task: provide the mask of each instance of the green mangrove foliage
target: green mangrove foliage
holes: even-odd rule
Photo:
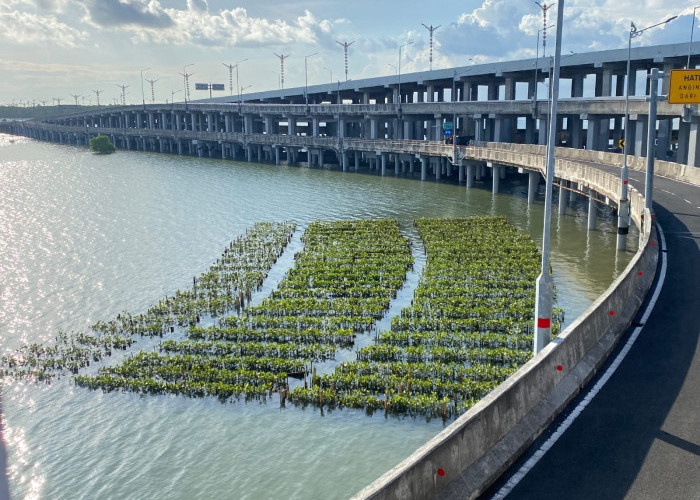
[[[502,217],[473,217],[457,219],[420,219],[415,222],[425,246],[427,261],[411,304],[392,320],[391,331],[379,333],[376,343],[357,350],[357,361],[341,363],[334,373],[313,377],[311,388],[297,388],[290,394],[290,401],[304,405],[362,408],[371,413],[378,409],[388,413],[448,418],[462,413],[494,388],[531,357],[535,293],[534,284],[540,265],[540,256],[532,239],[517,231]],[[557,309],[553,329],[555,334],[564,316]]]
[[[220,257],[206,272],[194,278],[192,289],[177,292],[171,297],[164,298],[143,313],[137,315],[125,311],[109,322],[100,321],[94,324],[88,332],[58,333],[54,345],[29,344],[3,356],[0,362],[0,376],[24,377],[42,381],[47,381],[67,370],[76,375],[79,369],[112,354],[116,350],[125,350],[135,342],[134,336],[163,336],[175,331],[176,326],[194,327],[203,315],[220,315],[234,310],[241,311],[250,299],[252,292],[260,287],[269,270],[279,257],[288,243],[296,227],[293,222],[273,223],[261,222],[253,225],[245,234],[229,244]]]
[[[185,341],[166,340],[160,343],[158,353],[139,353],[115,367],[101,368],[95,377],[78,376],[75,380],[79,385],[106,390],[127,390],[153,394],[171,393],[192,396],[215,396],[222,400],[263,399],[278,391],[283,404],[290,393],[288,377],[304,379],[303,387],[308,387],[307,375],[315,372],[312,364],[334,359],[337,348],[351,349],[357,335],[368,331],[387,310],[413,263],[408,240],[400,234],[397,222],[392,220],[316,222],[309,225],[303,236],[304,250],[295,255],[295,262],[275,291],[258,306],[244,308],[240,314],[221,319],[218,325],[200,327],[192,322]]]

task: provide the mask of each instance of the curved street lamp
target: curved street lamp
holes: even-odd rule
[[[624,132],[623,165],[621,169],[621,191],[618,209],[617,250],[624,250],[626,246],[626,238],[629,228],[629,207],[628,192],[629,174],[628,163],[629,141],[629,91],[631,84],[630,76],[631,56],[631,45],[632,39],[640,35],[645,31],[665,24],[677,18],[677,15],[669,18],[664,21],[641,29],[638,29],[632,21],[630,24],[630,28],[628,40],[628,49],[626,73],[627,81],[625,87],[625,111]],[[649,128],[656,126],[654,124],[648,123]]]
[[[402,111],[401,104],[402,106],[401,87],[401,56],[402,48],[409,45],[413,43],[413,40],[410,40],[405,43],[399,46],[398,74],[398,115],[400,119],[402,115]]]

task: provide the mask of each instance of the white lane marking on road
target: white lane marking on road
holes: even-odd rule
[[[602,388],[620,365],[635,342],[643,326],[637,326],[618,355],[602,376],[584,398],[558,428],[492,498],[492,500],[501,500],[507,496],[555,443],[571,425]],[[640,320],[641,325],[646,323],[657,301],[665,279],[667,264],[667,257],[665,237],[661,226],[657,224],[661,245],[660,253],[662,261],[659,279],[652,296]]]
[[[692,202],[686,199],[683,199],[686,203],[691,204],[692,204]]]
[[[660,190],[672,195],[675,196],[675,193],[672,192],[662,188],[660,188]]]

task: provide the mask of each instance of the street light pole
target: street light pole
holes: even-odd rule
[[[536,356],[551,340],[551,326],[553,306],[553,281],[549,271],[550,264],[549,259],[550,232],[552,203],[552,190],[554,174],[554,157],[557,116],[557,108],[559,89],[559,72],[560,66],[564,0],[559,0],[557,11],[557,35],[555,45],[554,69],[551,81],[551,93],[552,97],[550,114],[549,133],[547,153],[547,164],[542,252],[541,272],[536,281],[536,295],[533,351]]]
[[[696,6],[693,10],[692,22],[691,27],[691,34],[689,43],[688,54],[686,69],[690,69],[690,59],[692,50],[693,34],[695,21],[695,17],[696,11],[700,6]]]
[[[625,87],[625,110],[624,133],[623,164],[621,171],[621,191],[618,209],[617,250],[624,250],[626,246],[626,239],[629,229],[629,203],[628,194],[629,172],[628,166],[629,138],[629,90],[631,86],[630,74],[631,60],[631,41],[645,31],[658,26],[663,25],[677,18],[679,16],[674,16],[661,22],[639,30],[632,21],[630,24],[630,30],[628,40],[628,51],[626,72],[627,80]],[[655,124],[650,121],[648,126],[655,129]]]
[[[146,105],[145,102],[145,98],[143,82],[144,81],[143,76],[143,72],[149,70],[150,68],[151,67],[143,69],[140,70],[141,78],[142,101],[142,104],[145,110]]]
[[[402,116],[402,110],[401,106],[402,102],[401,91],[401,56],[402,48],[413,43],[413,40],[409,40],[409,41],[399,46],[398,74],[398,114],[399,120]]]
[[[305,97],[306,112],[308,113],[309,109],[308,94],[308,75],[307,62],[308,58],[318,54],[316,51],[315,53],[308,55],[305,56],[305,89],[304,93]]]

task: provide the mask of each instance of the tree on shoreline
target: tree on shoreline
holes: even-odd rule
[[[96,153],[101,154],[107,154],[115,152],[117,148],[114,145],[106,135],[99,135],[90,139],[89,144],[90,150]]]

